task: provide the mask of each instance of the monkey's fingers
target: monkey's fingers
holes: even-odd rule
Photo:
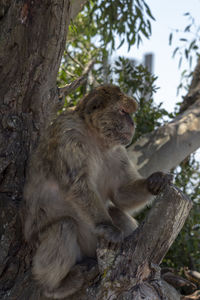
[[[147,185],[148,189],[153,195],[157,195],[158,194],[163,190],[166,185],[172,183],[173,177],[173,175],[171,174],[166,174],[162,172],[155,172],[147,178]]]
[[[104,238],[109,242],[114,243],[121,243],[123,241],[124,237],[123,233],[120,229],[115,226],[108,224],[100,224],[96,226],[97,235]]]

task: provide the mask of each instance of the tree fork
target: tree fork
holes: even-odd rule
[[[25,170],[29,154],[37,141],[40,131],[44,125],[52,105],[54,106],[59,97],[56,79],[61,60],[65,47],[68,26],[71,20],[83,6],[86,0],[66,1],[54,0],[50,1],[28,0],[21,1],[3,0],[0,4],[0,117],[0,299],[24,299],[30,299],[33,285],[29,289],[30,273],[30,250],[24,242],[19,214],[23,214],[20,205],[25,177]]]
[[[83,269],[85,280],[85,284],[83,288],[73,296],[66,298],[66,300],[116,300],[153,299],[157,300],[161,299],[172,300],[179,300],[180,296],[174,288],[170,286],[161,278],[159,265],[173,242],[182,228],[192,206],[192,201],[187,197],[178,189],[173,186],[166,186],[165,190],[158,196],[144,221],[134,233],[130,236],[120,245],[108,245],[106,241],[101,239],[97,248],[97,253],[98,265],[93,266],[88,270],[83,264]],[[10,298],[3,298],[1,299],[40,300],[47,299],[32,280],[29,268],[26,273],[16,283],[10,294]],[[27,246],[24,256],[31,256],[30,251]]]
[[[98,265],[100,274],[91,285],[91,280],[88,284],[87,288],[82,289],[79,294],[74,295],[70,300],[91,300],[89,299],[106,300],[115,299],[119,300],[147,299],[156,300],[161,299],[176,300],[180,299],[180,295],[161,278],[159,265],[183,226],[186,219],[192,206],[192,201],[173,185],[166,187],[162,194],[158,196],[154,204],[143,223],[139,227],[132,235],[125,240],[121,246],[109,246],[106,241],[102,239],[99,243],[97,250]],[[95,267],[91,270],[95,273]]]

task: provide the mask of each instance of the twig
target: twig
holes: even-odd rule
[[[65,73],[72,77],[76,77],[76,75],[67,70],[64,70]]]
[[[73,61],[82,68],[84,68],[84,65],[81,65],[83,64],[76,59],[72,57],[68,51],[66,51],[66,53],[71,60]]]
[[[95,62],[95,60],[91,60],[86,66],[83,72],[82,76],[81,76],[69,84],[61,88],[59,88],[59,94],[60,98],[61,98],[67,95],[71,92],[76,89],[83,84],[87,80],[88,74],[92,68]]]

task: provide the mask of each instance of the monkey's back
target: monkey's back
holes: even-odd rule
[[[126,161],[128,161],[124,147],[119,146],[115,147],[111,150],[104,150],[100,142],[96,139],[95,134],[91,134],[83,120],[74,111],[70,112],[66,111],[59,116],[49,126],[41,138],[37,148],[33,154],[31,159],[26,183],[24,191],[24,197],[26,201],[27,215],[25,229],[25,235],[27,239],[31,237],[33,233],[41,231],[44,228],[60,219],[68,216],[75,218],[81,225],[82,209],[84,212],[84,207],[89,205],[91,200],[83,199],[82,194],[89,188],[95,191],[96,194],[106,207],[109,200],[109,195],[111,190],[117,190],[119,181],[121,183],[123,176],[123,170],[127,168]]]
[[[74,215],[73,199],[71,190],[75,182],[86,172],[87,164],[85,157],[89,149],[86,140],[85,126],[83,121],[77,117],[74,112],[66,112],[56,118],[41,137],[37,148],[31,157],[27,173],[27,179],[24,190],[24,197],[26,204],[27,215],[25,225],[25,236],[28,240],[32,234],[39,231],[49,223],[51,223],[67,215]]]

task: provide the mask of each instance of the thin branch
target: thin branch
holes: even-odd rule
[[[71,83],[61,88],[59,88],[59,94],[60,98],[61,98],[67,95],[80,86],[86,82],[88,75],[88,74],[92,68],[95,62],[95,60],[91,60],[86,66],[83,72],[82,76],[81,76]]]
[[[72,77],[76,77],[76,75],[67,70],[66,71],[63,67],[62,70],[63,71],[67,74]]]
[[[200,95],[200,84],[199,80],[200,76],[200,57],[197,62],[197,64],[193,73],[193,77],[192,80],[188,93],[184,98],[184,100],[181,105],[180,108],[180,112],[182,112],[188,109],[189,105],[190,106],[198,100]]]
[[[67,51],[65,51],[67,55],[74,63],[78,65],[82,68],[84,69],[84,65],[82,65],[82,63],[78,61],[78,60],[71,56],[71,54]]]
[[[71,4],[71,19],[73,20],[80,11],[82,11],[83,7],[87,1],[88,0],[75,0],[77,1],[72,1]]]

